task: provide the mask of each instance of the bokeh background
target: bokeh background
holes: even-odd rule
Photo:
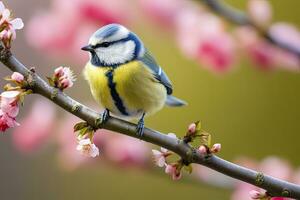
[[[274,155],[288,161],[294,169],[300,167],[299,149],[300,117],[300,73],[283,70],[266,71],[255,68],[251,62],[243,57],[236,64],[236,69],[224,74],[216,74],[202,67],[198,63],[187,58],[180,52],[172,35],[172,31],[159,27],[141,14],[140,10],[134,8],[129,12],[137,12],[137,16],[143,16],[129,25],[142,39],[163,67],[173,82],[175,90],[175,95],[187,101],[189,105],[183,108],[166,108],[155,115],[147,118],[146,125],[166,133],[173,132],[179,135],[183,135],[188,124],[200,119],[205,129],[213,135],[213,141],[222,143],[222,150],[219,155],[225,159],[234,161],[240,157],[248,157],[260,161],[266,157]],[[14,129],[0,135],[0,199],[6,200],[65,199],[77,200],[82,199],[184,199],[231,199],[232,190],[208,184],[192,178],[185,174],[183,180],[174,182],[158,168],[129,166],[102,161],[101,155],[96,161],[88,161],[88,163],[75,168],[65,167],[60,160],[67,159],[68,155],[62,159],[59,153],[63,142],[55,142],[66,125],[63,120],[70,116],[62,110],[57,107],[56,121],[51,127],[51,137],[41,147],[31,151],[20,148],[12,137]],[[18,32],[17,39],[13,45],[13,52],[22,62],[31,67],[36,67],[36,71],[44,76],[51,74],[54,68],[61,65],[70,66],[76,73],[78,78],[74,86],[66,92],[79,101],[97,108],[90,94],[88,86],[80,74],[85,63],[71,56],[55,58],[53,55],[49,56],[45,51],[40,51],[30,45],[26,35],[26,25],[34,15],[42,10],[49,10],[52,1],[26,0],[2,1],[14,12],[14,16],[23,18],[25,25],[24,30]],[[300,17],[299,12],[300,2],[291,0],[283,1],[270,0],[273,6],[274,20],[288,21],[299,27],[300,23]],[[25,118],[30,112],[32,103],[41,97],[33,95],[26,99],[19,118]],[[245,9],[245,0],[227,0],[227,2],[239,8]],[[0,70],[1,77],[11,74],[2,64]],[[24,129],[22,134],[26,135],[29,130]],[[35,34],[39,34],[39,29],[37,25]],[[78,22],[78,32],[82,25]],[[42,116],[47,114],[41,110]],[[31,126],[38,126],[33,122]],[[3,86],[5,81],[0,81]],[[65,137],[66,143],[69,137]],[[150,158],[150,149],[148,154]]]

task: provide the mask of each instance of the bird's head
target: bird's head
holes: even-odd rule
[[[138,58],[144,54],[144,48],[143,44],[137,35],[136,35],[123,26],[118,24],[110,24],[102,27],[98,30],[90,37],[88,45],[82,48],[82,50],[90,52],[90,58],[93,65],[100,66],[115,66],[129,62]]]

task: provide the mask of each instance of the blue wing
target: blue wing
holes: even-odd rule
[[[144,56],[139,59],[140,60],[145,64],[145,66],[149,67],[152,71],[155,77],[160,83],[164,85],[167,91],[167,94],[170,95],[172,94],[173,90],[171,82],[166,74],[162,69],[156,62],[152,55],[150,54],[148,50],[147,49],[144,55]]]

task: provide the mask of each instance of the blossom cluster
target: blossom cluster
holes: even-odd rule
[[[179,180],[181,177],[181,165],[178,163],[174,163],[168,164],[166,160],[166,158],[173,154],[172,152],[162,147],[161,147],[160,151],[156,150],[153,149],[152,151],[154,159],[155,162],[157,166],[161,167],[165,167],[165,173],[171,175],[172,179],[175,180]],[[173,133],[169,133],[167,136],[173,139],[177,139],[177,136]]]
[[[48,80],[51,86],[58,88],[61,90],[63,90],[69,88],[73,86],[74,82],[76,79],[74,74],[72,70],[68,67],[66,67],[60,66],[54,70],[54,74],[52,78],[48,77]]]
[[[210,141],[212,136],[208,133],[201,131],[201,125],[199,121],[198,121],[194,123],[193,123],[188,126],[188,128],[187,132],[182,141],[186,143],[192,143],[195,139],[199,137],[200,139],[200,145],[198,149],[198,151],[199,155],[205,157],[210,155],[216,153],[220,152],[221,148],[221,144],[215,144],[211,147]],[[156,165],[160,167],[165,167],[165,173],[171,175],[172,179],[175,180],[179,180],[182,176],[181,170],[183,169],[190,173],[192,173],[192,167],[190,163],[186,163],[183,159],[179,159],[177,162],[173,162],[169,163],[166,159],[174,153],[170,151],[162,147],[161,147],[160,151],[156,150],[153,149],[152,152],[154,159]],[[173,139],[179,140],[178,139],[174,133],[169,133],[167,136]]]
[[[278,68],[296,71],[299,70],[300,62],[297,56],[266,41],[253,26],[243,25],[232,28],[222,19],[203,6],[199,2],[182,0],[140,0],[133,2],[129,0],[102,0],[98,1],[92,0],[52,0],[52,6],[50,10],[41,12],[30,20],[27,32],[28,43],[37,49],[51,55],[68,57],[74,61],[84,61],[86,55],[81,53],[80,47],[86,44],[87,40],[93,32],[103,25],[114,22],[126,25],[131,24],[138,24],[141,19],[138,15],[146,16],[165,30],[174,35],[179,48],[185,56],[197,62],[202,66],[214,72],[221,73],[231,71],[238,63],[240,57],[245,56],[252,61],[254,67],[265,70]],[[278,22],[272,23],[272,8],[268,0],[248,0],[247,13],[250,19],[258,29],[267,32],[275,39],[281,43],[292,47],[299,50],[300,46],[300,33],[298,29],[291,24],[284,22]],[[131,12],[132,7],[137,7],[142,11],[141,13]],[[38,35],[36,30],[38,26]]]
[[[23,21],[20,18],[12,19],[10,10],[5,7],[2,1],[0,1],[0,39],[5,47],[8,48],[12,47],[11,46],[11,42],[16,39],[16,30],[21,29],[24,27]]]
[[[299,58],[295,55],[279,48],[271,44],[260,36],[258,32],[252,27],[246,25],[237,27],[233,29],[229,29],[225,22],[197,2],[181,0],[167,0],[163,2],[156,0],[140,0],[143,9],[148,16],[163,27],[167,27],[174,34],[180,49],[188,57],[199,62],[203,66],[215,72],[225,72],[230,70],[237,63],[239,52],[242,52],[254,62],[254,65],[261,69],[273,69],[279,67],[290,70],[299,70],[300,63]],[[270,35],[282,43],[290,46],[296,49],[300,49],[300,33],[298,29],[291,24],[284,22],[271,23],[272,15],[272,9],[269,0],[248,0],[248,9],[247,11],[251,21],[262,30],[269,30]]]
[[[5,91],[0,94],[0,131],[4,132],[5,131],[9,128],[11,128],[19,125],[20,124],[16,122],[16,118],[19,112],[19,103],[21,96],[22,95],[24,91],[20,88],[18,87],[14,88],[9,85],[7,87],[8,91]],[[19,86],[23,84],[24,80],[24,76],[18,72],[14,72],[9,79],[10,80],[14,82]]]

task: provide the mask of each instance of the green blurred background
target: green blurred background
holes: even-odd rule
[[[243,155],[258,159],[271,155],[279,156],[290,161],[295,168],[300,166],[299,150],[300,128],[300,74],[286,71],[262,72],[252,67],[245,61],[240,62],[238,68],[231,73],[224,75],[216,75],[202,68],[196,63],[190,61],[182,56],[172,38],[168,33],[144,24],[136,27],[135,31],[139,34],[165,70],[173,82],[175,90],[175,95],[184,99],[189,103],[188,107],[177,109],[167,108],[146,120],[147,126],[165,132],[173,132],[179,135],[185,131],[187,124],[196,120],[201,120],[205,130],[213,134],[213,141],[222,143],[222,151],[219,155],[229,161]],[[124,169],[112,166],[87,166],[71,172],[66,172],[58,166],[55,146],[50,146],[32,155],[24,155],[16,151],[11,143],[10,133],[1,134],[0,145],[0,199],[7,200],[70,199],[74,200],[85,199],[150,199],[229,199],[231,191],[188,181],[175,182],[170,180],[168,176],[138,169]],[[13,50],[19,59],[29,66],[36,66],[38,72],[45,74],[50,74],[52,70],[49,66],[69,65],[45,57],[30,48],[26,43],[21,30],[14,45]],[[271,0],[274,10],[275,20],[288,21],[300,26],[300,17],[299,13],[300,1],[290,0],[283,1]],[[27,0],[10,0],[5,2],[14,11],[14,15],[23,18],[26,23],[36,8],[47,8],[49,1]],[[74,87],[67,92],[73,97],[81,101],[91,101],[92,99],[85,81],[80,76]],[[226,2],[238,7],[244,8],[245,0],[231,0]],[[35,97],[31,97],[26,100],[27,104],[21,113],[26,116],[26,108]],[[1,65],[1,78],[11,73]],[[78,89],[85,92],[77,93]],[[81,72],[77,69],[77,74]]]

